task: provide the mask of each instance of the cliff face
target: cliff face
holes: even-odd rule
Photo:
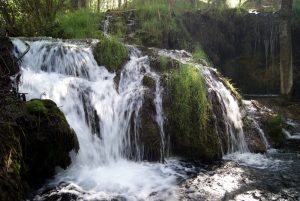
[[[55,103],[50,100],[34,100],[27,102],[23,102],[12,89],[10,76],[13,76],[19,73],[19,67],[16,59],[11,55],[12,45],[8,38],[1,38],[0,67],[1,77],[0,82],[1,86],[0,97],[0,168],[0,200],[19,200],[27,193],[30,188],[39,184],[54,174],[54,167],[59,166],[66,168],[71,162],[69,154],[70,150],[78,151],[79,147],[77,138],[74,132],[69,126],[64,116]]]

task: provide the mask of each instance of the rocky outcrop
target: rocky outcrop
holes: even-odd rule
[[[49,100],[36,100],[38,99],[26,102],[26,116],[22,117],[17,120],[17,124],[21,127],[26,136],[21,136],[21,143],[23,154],[24,166],[22,169],[22,178],[31,185],[35,185],[54,175],[56,165],[65,168],[71,163],[71,159],[68,153],[73,150],[77,152],[79,148],[78,141],[76,135],[67,122],[64,115],[53,101]]]

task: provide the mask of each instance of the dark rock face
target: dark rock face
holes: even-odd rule
[[[153,101],[155,96],[155,85],[151,86],[153,87],[147,88],[145,92],[143,105],[141,109],[141,121],[139,133],[140,133],[140,140],[143,148],[143,152],[144,154],[143,159],[151,161],[159,161],[161,156],[160,153],[161,145],[162,147],[161,142],[160,137],[161,139],[159,128],[156,121],[155,116],[156,118],[156,112],[155,105]]]
[[[64,116],[55,103],[49,100],[33,100],[26,103],[21,101],[15,92],[11,91],[10,76],[14,75],[19,73],[19,67],[15,58],[11,55],[12,44],[8,38],[1,38],[0,67],[1,78],[0,81],[2,90],[0,92],[0,180],[0,200],[20,200],[28,192],[29,188],[34,187],[54,174],[54,168],[58,166],[65,168],[70,164],[71,160],[69,154],[71,150],[77,151],[79,148],[77,138],[74,132],[69,126]]]
[[[18,63],[16,58],[12,56],[13,45],[9,39],[10,38],[4,37],[0,37],[0,77],[1,75],[0,83],[0,87],[3,89],[9,90],[10,88],[10,80],[9,76],[12,76],[17,74],[20,70]]]

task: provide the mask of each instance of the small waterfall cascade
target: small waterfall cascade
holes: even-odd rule
[[[217,99],[218,104],[220,105],[221,111],[217,114],[215,114],[216,118],[220,118],[224,120],[225,126],[224,130],[228,139],[223,140],[227,143],[227,150],[222,149],[223,153],[225,154],[237,152],[244,153],[249,151],[245,138],[243,130],[243,126],[242,115],[239,106],[238,102],[231,93],[231,92],[220,80],[216,75],[215,69],[210,68],[206,66],[199,64],[195,64],[191,64],[198,67],[202,73],[206,83],[207,87],[207,91],[209,95],[214,94],[213,99]],[[170,57],[183,63],[192,63],[191,58],[191,54],[185,51],[171,50],[162,50],[158,53],[164,56]],[[219,133],[219,137],[222,138],[222,137]],[[224,143],[222,143],[224,147]]]
[[[145,88],[141,83],[145,74],[155,80],[155,96],[153,100],[156,111],[156,120],[161,136],[161,160],[164,161],[167,145],[164,129],[164,116],[162,106],[162,95],[163,89],[160,83],[160,76],[150,69],[148,56],[143,56],[137,48],[128,45],[130,59],[121,71],[119,84],[117,88],[114,81],[115,73],[111,73],[103,66],[98,66],[93,56],[90,44],[78,42],[69,42],[44,40],[28,42],[32,48],[22,60],[22,79],[20,91],[29,93],[28,99],[41,97],[54,100],[64,113],[69,124],[76,132],[80,146],[79,154],[73,156],[72,165],[66,170],[59,172],[50,185],[56,186],[63,182],[70,183],[66,187],[62,187],[62,191],[71,188],[76,188],[86,192],[94,191],[99,192],[98,198],[104,199],[111,198],[111,194],[124,196],[131,200],[145,199],[153,192],[158,192],[156,196],[160,198],[170,195],[177,177],[171,168],[165,167],[169,164],[149,164],[141,161],[143,157],[143,149],[139,142],[140,112],[143,104]],[[25,47],[20,40],[14,38],[13,42],[18,52],[22,52]],[[148,179],[139,180],[140,175],[149,175]],[[126,159],[132,159],[138,162],[133,162]]]
[[[70,43],[45,41],[37,41],[31,43],[31,50],[24,58],[22,65],[23,75],[21,90],[29,93],[29,98],[39,98],[42,94],[46,94],[45,97],[53,100],[59,105],[65,114],[69,123],[76,132],[78,136],[81,149],[78,160],[99,164],[122,158],[132,158],[140,161],[143,157],[143,153],[139,145],[139,136],[138,132],[139,124],[140,112],[143,102],[144,88],[142,84],[143,77],[147,74],[155,80],[156,84],[156,91],[154,101],[156,109],[156,120],[161,132],[161,146],[162,144],[161,156],[163,159],[165,146],[165,140],[163,126],[164,117],[162,107],[162,89],[159,75],[151,71],[147,56],[142,56],[139,50],[133,47],[129,47],[130,51],[130,60],[124,67],[121,73],[119,85],[117,90],[113,79],[115,74],[109,72],[102,66],[98,66],[89,47],[83,44],[79,45]],[[23,48],[19,41],[14,41],[16,47]],[[132,119],[134,123],[133,128],[131,124]]]
[[[109,29],[110,21],[112,17],[113,16],[107,15],[103,21],[102,29],[104,33],[104,34],[108,34]]]
[[[252,127],[257,131],[260,136],[261,140],[267,149],[271,148],[271,147],[266,137],[264,132],[260,126],[258,120],[258,119],[260,116],[260,111],[253,105],[255,104],[251,102],[253,101],[248,101],[244,100],[243,103],[245,107],[247,115],[247,118]],[[271,110],[265,107],[263,109],[270,113],[271,113]]]

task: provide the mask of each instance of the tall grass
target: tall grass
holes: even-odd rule
[[[206,96],[206,89],[204,80],[200,71],[192,65],[181,65],[179,69],[172,72],[168,80],[167,87],[170,94],[170,100],[172,100],[169,105],[170,109],[167,109],[169,123],[174,126],[174,130],[171,131],[174,139],[175,148],[185,152],[187,154],[201,156],[205,158],[212,158],[218,153],[216,136],[210,123],[211,113],[211,106]],[[210,143],[210,147],[206,145]]]
[[[103,15],[98,13],[94,13],[90,10],[84,9],[72,12],[68,12],[62,13],[57,16],[57,21],[62,29],[63,31],[63,36],[61,37],[68,38],[98,38],[100,33],[100,24],[102,16]]]

